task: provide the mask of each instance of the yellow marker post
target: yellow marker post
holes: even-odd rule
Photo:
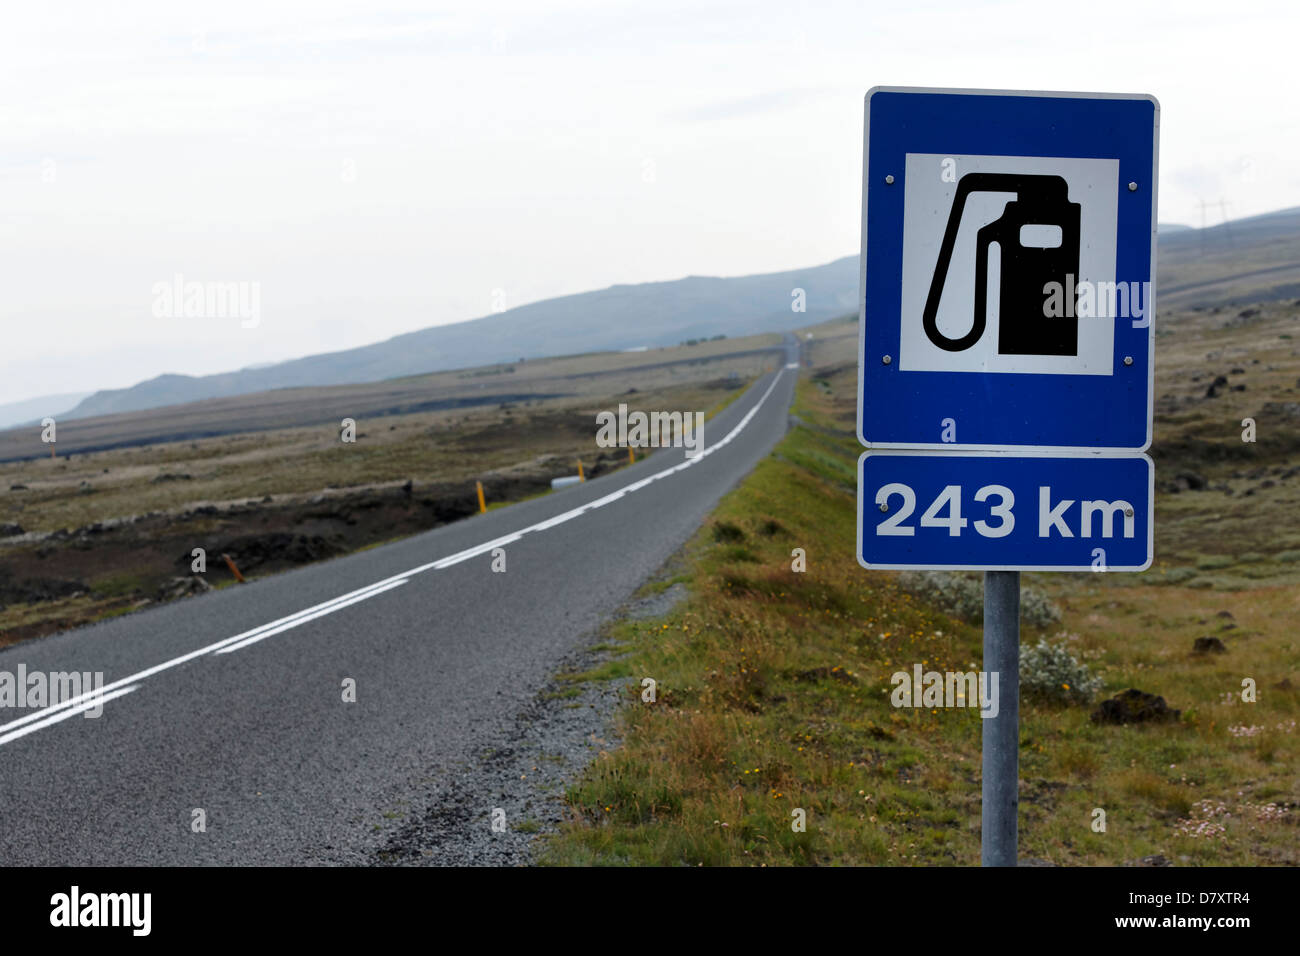
[[[477,495],[480,509],[480,513],[485,513],[486,509],[483,487],[481,481],[476,481],[477,491]]]
[[[582,462],[579,458],[577,462],[578,466],[578,473],[580,482],[585,482],[585,477]]]
[[[635,456],[633,447],[629,445],[628,450],[629,460],[629,464],[635,464]]]

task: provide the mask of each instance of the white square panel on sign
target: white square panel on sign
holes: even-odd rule
[[[1113,376],[1115,315],[1104,315],[1093,292],[1115,288],[1119,161],[1110,159],[906,153],[899,370],[924,371]],[[1075,298],[1087,287],[1088,300]],[[941,253],[949,245],[947,262]]]

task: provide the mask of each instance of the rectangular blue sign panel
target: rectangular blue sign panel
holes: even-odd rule
[[[859,438],[869,448],[1146,450],[1151,440],[1158,122],[1159,104],[1150,96],[874,88],[866,97],[860,307],[861,347]]]
[[[860,563],[869,568],[1096,571],[1141,571],[1150,566],[1153,550],[1154,467],[1147,455],[948,453],[871,450],[859,459],[858,553]]]

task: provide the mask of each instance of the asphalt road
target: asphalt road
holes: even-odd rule
[[[365,860],[376,847],[375,818],[503,729],[571,654],[691,535],[722,495],[748,473],[785,433],[799,347],[788,337],[785,369],[764,377],[705,426],[705,456],[689,461],[681,449],[667,449],[616,473],[378,548],[2,650],[0,673],[102,672],[102,714],[89,719],[76,711],[95,700],[39,710],[0,706],[0,865],[302,864]],[[491,571],[495,546],[506,551],[506,573]],[[206,832],[193,832],[194,808],[205,811]],[[355,680],[356,702],[342,701],[346,679]]]

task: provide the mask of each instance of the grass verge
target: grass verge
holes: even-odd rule
[[[979,859],[980,721],[977,710],[893,708],[890,675],[919,663],[927,670],[978,670],[982,648],[978,629],[923,605],[898,588],[896,574],[861,570],[854,558],[856,440],[852,432],[855,371],[848,367],[800,382],[792,432],[727,498],[686,549],[692,595],[663,619],[619,621],[604,639],[624,649],[617,672],[634,678],[616,730],[622,747],[601,754],[568,793],[569,820],[540,850],[542,864],[719,865],[974,865]],[[1160,854],[1179,864],[1299,863],[1296,710],[1294,641],[1288,629],[1250,631],[1225,655],[1209,659],[1186,653],[1191,640],[1227,597],[1158,584],[1133,574],[1116,583],[1035,575],[1035,583],[1060,580],[1069,645],[1104,679],[1106,697],[1132,685],[1164,696],[1184,714],[1172,724],[1113,727],[1092,724],[1088,706],[1023,701],[1021,720],[1021,854],[1062,864],[1117,864]],[[1255,674],[1260,688],[1256,704],[1238,700],[1242,678]],[[793,550],[804,549],[807,571],[792,570]],[[654,679],[655,702],[645,702],[644,677]],[[1098,809],[1105,811],[1106,831],[1094,830]],[[1262,597],[1294,604],[1293,594]],[[1026,629],[1026,645],[1041,636]]]

